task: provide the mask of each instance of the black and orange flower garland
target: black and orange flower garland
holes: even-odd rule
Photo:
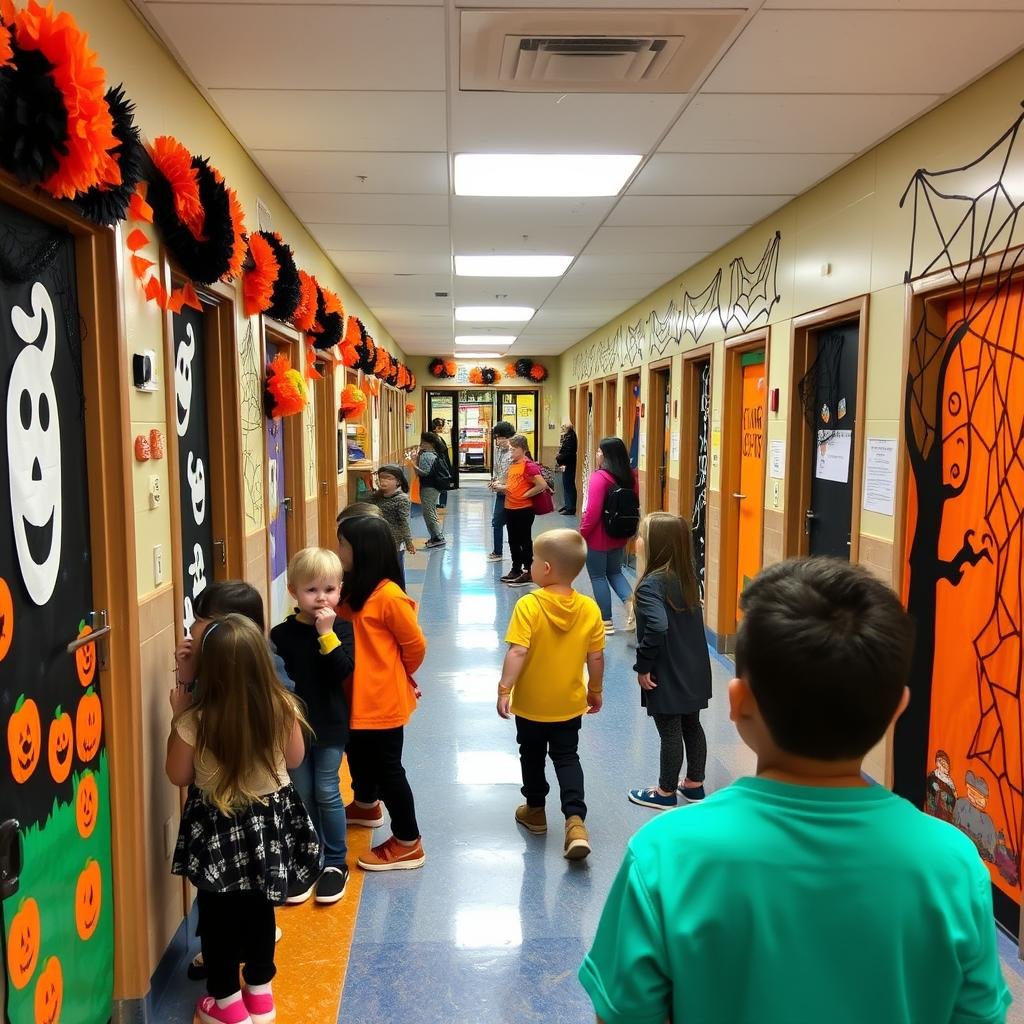
[[[450,379],[455,377],[457,369],[456,361],[452,360],[445,360],[438,358],[434,358],[428,365],[428,371],[435,379]]]
[[[516,377],[531,380],[537,383],[541,383],[548,379],[548,371],[546,367],[529,359],[522,358],[506,366],[505,374],[509,377]]]
[[[468,379],[471,384],[490,386],[501,380],[502,376],[501,372],[491,367],[474,367],[469,372]]]

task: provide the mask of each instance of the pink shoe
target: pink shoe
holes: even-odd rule
[[[276,1009],[272,993],[253,993],[243,986],[242,991],[242,997],[249,1014],[252,1024],[272,1024],[276,1019]]]
[[[225,1008],[219,1007],[213,996],[205,996],[199,1000],[196,1006],[196,1015],[203,1024],[252,1024],[252,1020],[243,999],[238,999]]]

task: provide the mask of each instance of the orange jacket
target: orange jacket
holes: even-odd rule
[[[391,729],[406,725],[417,704],[411,677],[422,663],[426,652],[426,640],[418,624],[416,603],[393,582],[385,579],[373,592],[361,610],[355,613],[346,605],[338,607],[339,616],[352,622],[355,636],[355,667],[352,678],[351,714],[350,725],[352,729]]]

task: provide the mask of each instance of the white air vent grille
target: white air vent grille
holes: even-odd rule
[[[467,10],[460,11],[460,89],[467,90],[542,92],[689,92],[740,22],[745,12],[736,10],[649,11],[536,9],[507,11]]]

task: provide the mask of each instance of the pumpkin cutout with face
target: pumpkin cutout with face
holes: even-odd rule
[[[61,1012],[63,996],[63,979],[61,965],[57,957],[50,957],[36,984],[34,1003],[34,1024],[57,1024]]]
[[[27,985],[36,969],[40,947],[40,914],[38,905],[35,899],[29,898],[22,901],[12,921],[8,937],[7,952],[8,973],[14,988],[21,990]]]
[[[95,777],[91,771],[86,770],[79,780],[76,798],[76,822],[80,836],[84,839],[88,839],[95,827],[98,815],[99,792]]]
[[[14,610],[11,592],[5,580],[0,577],[0,662],[5,658],[10,648],[13,637],[14,623]]]
[[[55,783],[63,783],[70,773],[72,761],[73,745],[73,733],[70,715],[63,711],[59,705],[55,710],[54,719],[50,724],[48,739],[48,761],[51,775]]]
[[[92,683],[96,665],[96,652],[95,643],[89,643],[77,649],[75,655],[77,676],[82,687],[87,687]],[[91,634],[93,629],[82,620],[79,624],[78,638]]]
[[[77,709],[75,725],[76,748],[79,759],[84,762],[92,761],[99,749],[102,731],[102,710],[99,696],[90,687],[80,701]]]
[[[19,698],[8,723],[7,738],[11,764],[11,774],[16,782],[23,783],[31,777],[38,763],[41,745],[41,726],[39,713],[36,703],[22,694]]]
[[[76,888],[75,903],[75,918],[78,935],[85,942],[94,934],[100,916],[102,893],[102,881],[99,863],[95,860],[89,860],[79,876]]]

